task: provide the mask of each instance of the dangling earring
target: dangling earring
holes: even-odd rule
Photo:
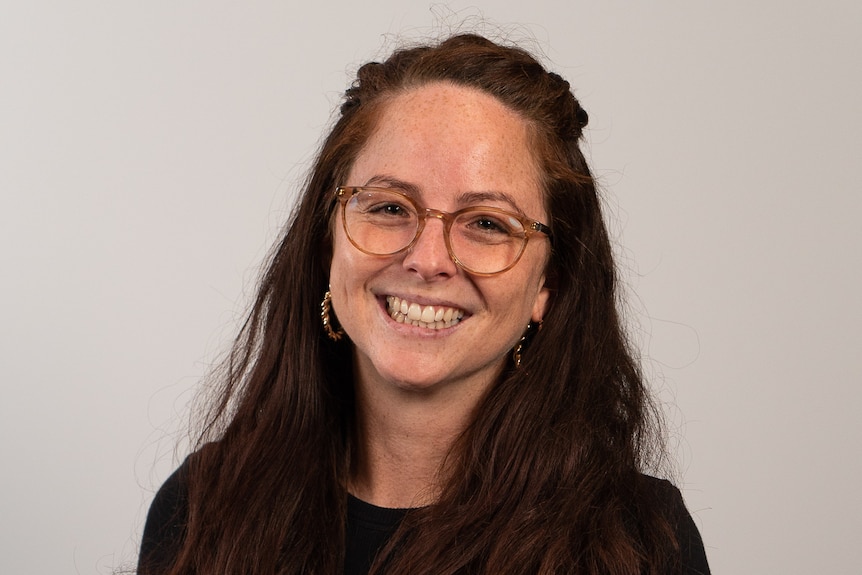
[[[522,360],[522,352],[529,341],[542,327],[542,320],[535,323],[533,322],[528,323],[526,330],[513,349],[512,356],[514,362],[515,368],[519,368]]]
[[[324,330],[329,338],[334,341],[339,341],[345,333],[340,327],[333,329],[333,323],[330,316],[331,304],[331,292],[327,290],[321,303],[321,317]]]

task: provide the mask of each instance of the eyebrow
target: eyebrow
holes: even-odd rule
[[[459,206],[468,206],[480,204],[484,202],[504,203],[520,215],[525,215],[516,202],[511,196],[505,193],[497,191],[476,191],[472,192],[465,192],[459,195],[456,199]],[[387,187],[395,188],[405,194],[418,201],[421,196],[421,190],[419,186],[390,176],[382,175],[377,175],[366,181],[365,186],[385,185]]]
[[[383,175],[374,176],[366,181],[365,186],[377,186],[382,184],[386,187],[395,188],[416,200],[417,200],[421,193],[419,186],[398,179],[390,176]]]
[[[460,205],[473,205],[485,202],[506,203],[516,212],[524,216],[524,213],[511,196],[505,193],[497,191],[478,191],[476,192],[466,192],[458,196],[457,200]]]

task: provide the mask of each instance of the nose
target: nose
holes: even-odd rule
[[[424,281],[449,278],[457,273],[457,267],[447,248],[445,234],[445,223],[441,214],[428,210],[425,221],[425,225],[415,242],[405,255],[403,262],[404,268],[418,274]]]

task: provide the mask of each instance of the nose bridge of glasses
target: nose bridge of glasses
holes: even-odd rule
[[[416,242],[421,234],[423,236],[427,235],[426,228],[429,219],[436,219],[440,221],[442,227],[440,228],[443,239],[448,249],[448,235],[450,226],[452,219],[450,214],[444,211],[431,208],[425,208],[420,212],[421,216],[419,219],[418,226],[416,233]]]
[[[440,210],[432,208],[424,208],[425,219],[430,218],[428,217],[439,219],[443,223],[444,227],[448,227],[452,219],[452,215],[450,213]]]
[[[452,252],[449,236],[449,232],[452,219],[451,214],[441,210],[430,208],[425,208],[418,213],[422,214],[419,220],[415,236],[409,247],[414,252],[418,249],[425,249],[420,244],[429,243],[433,246],[437,244],[441,239],[450,260],[456,263],[459,262]],[[432,232],[430,236],[428,232],[427,225],[429,219],[436,219],[440,221],[441,226],[438,232]],[[438,233],[439,236],[433,237]]]
[[[452,215],[444,211],[432,208],[424,208],[420,213],[421,215],[417,232],[417,236],[423,233],[429,219],[435,219],[439,220],[442,226],[441,230],[448,247],[448,236],[452,221],[453,220]]]

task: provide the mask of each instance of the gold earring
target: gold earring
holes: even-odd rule
[[[535,323],[533,322],[528,323],[526,330],[513,349],[512,356],[514,362],[515,368],[519,368],[522,360],[522,353],[529,340],[542,328],[542,320]]]
[[[333,329],[333,325],[334,325],[330,316],[331,304],[331,293],[328,289],[325,293],[321,306],[321,317],[324,330],[329,338],[334,341],[339,341],[345,333],[340,327]]]

